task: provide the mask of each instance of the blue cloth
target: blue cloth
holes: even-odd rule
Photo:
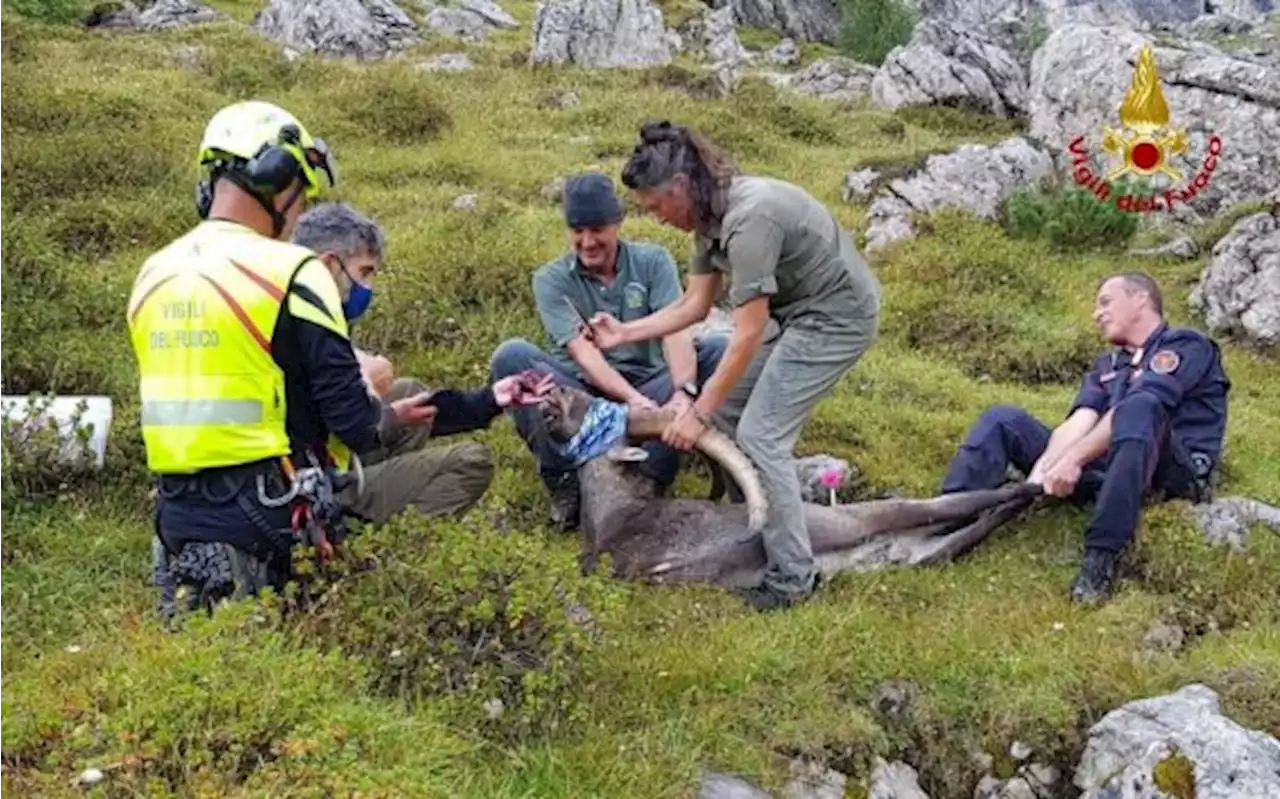
[[[561,456],[572,461],[574,466],[578,467],[603,454],[625,440],[628,416],[628,406],[598,397],[591,400],[585,419],[578,433],[567,442],[553,442],[553,446]]]

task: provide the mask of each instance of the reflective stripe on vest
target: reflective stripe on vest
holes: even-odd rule
[[[141,426],[150,470],[161,473],[190,473],[208,468],[239,465],[288,454],[284,375],[271,356],[270,343],[290,282],[310,252],[236,228],[203,225],[152,257],[140,272],[129,303],[129,328],[139,367],[142,408]]]

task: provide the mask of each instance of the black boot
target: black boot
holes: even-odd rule
[[[1106,550],[1090,547],[1085,550],[1079,574],[1072,589],[1071,596],[1073,601],[1086,604],[1094,604],[1110,598],[1114,591],[1117,554]]]

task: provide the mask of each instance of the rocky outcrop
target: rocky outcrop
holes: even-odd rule
[[[574,64],[585,67],[604,68],[644,68],[669,64],[673,56],[673,47],[664,26],[662,12],[648,0],[550,0],[539,6],[534,25],[534,42],[530,60],[532,64]]]
[[[425,25],[437,32],[475,42],[484,39],[488,32],[495,29],[513,30],[519,28],[519,22],[492,0],[462,0],[454,5],[442,6],[423,4],[426,12]]]
[[[741,43],[737,35],[732,8],[725,7],[707,12],[702,29],[702,35],[707,59],[715,65],[729,61],[742,61],[748,59],[748,53]]]
[[[1241,338],[1264,348],[1280,347],[1280,219],[1270,211],[1242,218],[1214,248],[1212,261],[1202,272],[1200,281],[1190,294],[1189,302],[1193,310],[1202,316],[1211,333]]]
[[[1035,183],[1051,175],[1054,167],[1050,155],[1025,138],[1013,137],[993,146],[966,145],[950,153],[929,156],[919,170],[908,176],[889,181],[877,194],[868,212],[867,250],[876,250],[896,240],[914,237],[915,231],[910,219],[912,213],[929,213],[945,208],[965,209],[984,219],[998,219],[1001,203],[1015,189]]]
[[[1149,37],[1129,30],[1075,25],[1060,29],[1045,42],[1032,61],[1030,92],[1030,135],[1041,138],[1053,151],[1063,171],[1070,171],[1072,154],[1068,150],[1074,137],[1081,136],[1079,148],[1087,154],[1091,173],[1102,176],[1122,160],[1102,149],[1107,127],[1124,134],[1118,112],[1130,88],[1142,46],[1152,44],[1156,73],[1169,112],[1168,129],[1186,130],[1186,152],[1169,154],[1168,163],[1180,173],[1179,178],[1166,180],[1160,173],[1151,178],[1163,201],[1172,198],[1176,207],[1187,206],[1202,216],[1211,216],[1224,206],[1268,196],[1280,171],[1280,70],[1225,54],[1205,44],[1177,47],[1155,44]],[[1216,155],[1211,151],[1215,138],[1222,150]]]
[[[264,35],[293,50],[337,57],[350,57],[362,60],[384,58],[419,43],[422,39],[412,20],[390,0],[271,0],[266,8],[255,17],[253,27]]]
[[[769,78],[775,86],[791,89],[799,93],[827,100],[858,100],[869,96],[876,69],[848,59],[838,57],[816,61],[795,74],[774,74]]]
[[[226,19],[220,12],[190,0],[158,0],[141,11],[132,3],[127,2],[116,7],[98,11],[92,14],[86,22],[87,26],[92,27],[151,31],[166,30],[198,24],[220,21]]]
[[[1232,9],[1218,9],[1223,3],[1210,3],[1203,0],[922,0],[921,13],[925,19],[943,20],[968,28],[984,29],[1005,47],[1029,57],[1039,43],[1052,33],[1068,25],[1112,26],[1135,30],[1163,29],[1168,30],[1184,29],[1206,15],[1211,5],[1217,10],[1227,10],[1232,16],[1255,20],[1261,11],[1270,10],[1274,0],[1229,0]]]
[[[929,797],[919,786],[917,772],[910,766],[900,761],[888,762],[877,756],[874,762],[867,799],[929,799]]]
[[[770,63],[781,66],[790,66],[799,63],[799,52],[795,40],[788,37],[784,39],[766,53],[766,58]]]
[[[1274,797],[1280,795],[1280,741],[1262,732],[1246,729],[1222,714],[1216,692],[1195,683],[1168,695],[1133,701],[1109,713],[1090,729],[1088,743],[1075,773],[1074,784],[1082,791],[1080,799],[1108,799],[1116,797],[1194,796],[1198,799],[1225,799],[1243,797]],[[1178,784],[1186,785],[1176,794],[1168,788]]]
[[[1005,117],[1021,116],[1026,110],[1027,75],[1017,60],[988,34],[944,20],[927,20],[918,25],[910,44],[892,49],[871,84],[872,99],[878,106],[891,110],[912,106],[936,105],[966,108]]]
[[[747,26],[772,29],[786,36],[806,41],[834,43],[841,16],[836,0],[715,0],[713,5],[717,8],[731,4],[737,23]]]

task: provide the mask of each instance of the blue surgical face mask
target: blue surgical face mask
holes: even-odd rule
[[[342,305],[345,318],[349,321],[353,321],[362,315],[370,305],[373,297],[373,289],[352,278],[341,258],[334,256],[347,279],[351,285],[350,291]]]

